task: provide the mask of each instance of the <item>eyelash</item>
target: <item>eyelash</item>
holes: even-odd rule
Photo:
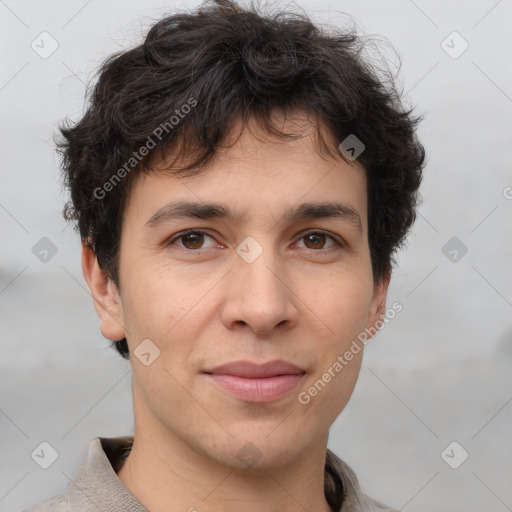
[[[174,242],[183,238],[190,234],[198,234],[205,235],[209,237],[214,238],[214,237],[205,231],[198,229],[193,229],[189,230],[183,231],[174,236],[165,243],[166,247],[172,245]],[[329,238],[337,245],[339,249],[344,248],[344,244],[338,240],[332,235],[329,232],[321,230],[311,230],[301,234],[300,240],[305,237],[309,235],[314,234],[324,235]],[[185,253],[201,254],[209,249],[189,249],[180,247],[181,250],[187,252]],[[335,250],[332,248],[328,249],[308,249],[314,253],[320,253],[325,254],[326,251]]]

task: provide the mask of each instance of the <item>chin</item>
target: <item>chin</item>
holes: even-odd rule
[[[222,452],[216,450],[212,452],[210,444],[207,453],[209,457],[224,465],[237,470],[267,470],[292,463],[307,448],[306,444],[298,444],[297,439],[304,443],[305,438],[298,433],[290,434],[284,428],[280,435],[270,435],[260,430],[254,431],[252,436],[249,432],[245,435],[240,435],[239,431],[235,437],[226,440],[225,446],[220,443],[215,446],[225,448]]]

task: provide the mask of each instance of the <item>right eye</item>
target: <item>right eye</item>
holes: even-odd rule
[[[201,253],[203,249],[201,246],[203,244],[205,236],[213,239],[213,237],[205,232],[201,230],[188,230],[179,233],[171,238],[166,244],[166,246],[173,245],[175,241],[181,240],[181,248],[188,252]],[[190,244],[193,247],[188,247],[184,244]]]

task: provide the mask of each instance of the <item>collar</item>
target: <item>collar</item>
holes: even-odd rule
[[[65,498],[72,511],[89,512],[114,512],[121,509],[127,512],[148,512],[135,498],[119,479],[116,473],[129,453],[133,444],[134,436],[111,437],[96,437],[90,442],[87,455],[80,466],[73,480],[70,484]],[[324,478],[324,490],[327,501],[334,512],[394,512],[393,510],[369,498],[361,492],[357,478],[351,468],[334,454],[331,450],[327,449]]]

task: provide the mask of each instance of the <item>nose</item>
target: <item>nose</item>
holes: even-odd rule
[[[222,312],[222,320],[227,329],[234,330],[242,330],[250,328],[256,335],[267,335],[272,333],[278,326],[280,330],[287,330],[292,328],[297,324],[299,317],[297,306],[299,299],[293,292],[293,281],[283,262],[279,260],[270,247],[264,247],[260,241],[263,251],[253,261],[236,256],[233,268],[227,277],[226,288],[226,298]]]

